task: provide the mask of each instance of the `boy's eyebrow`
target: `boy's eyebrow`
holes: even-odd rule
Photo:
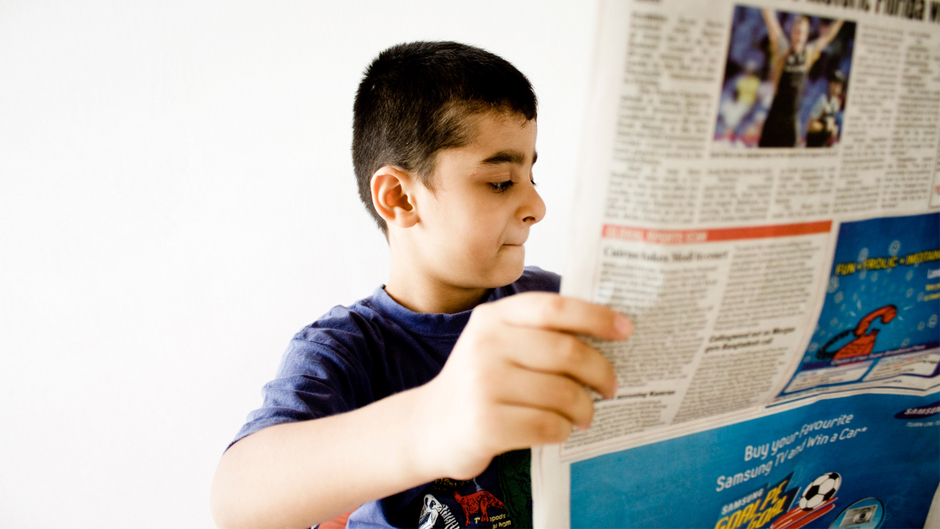
[[[524,153],[516,150],[503,150],[481,161],[485,165],[496,165],[506,163],[521,165],[525,162],[526,157]],[[532,164],[536,162],[538,157],[537,153],[534,153]]]

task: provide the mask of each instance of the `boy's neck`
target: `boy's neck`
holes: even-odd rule
[[[396,270],[393,266],[388,282],[385,287],[386,293],[395,301],[411,311],[422,313],[439,313],[454,314],[472,309],[484,301],[490,289],[484,288],[461,288],[450,285],[441,284],[433,278],[427,277],[417,278],[400,273],[396,275]]]

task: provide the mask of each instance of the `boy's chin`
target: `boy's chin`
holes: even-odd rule
[[[516,281],[522,276],[524,269],[524,257],[516,262],[506,263],[492,274],[488,279],[488,283],[487,288],[496,288],[508,285]]]
[[[464,288],[497,288],[506,286],[518,280],[523,274],[525,263],[524,257],[525,253],[523,247],[517,247],[508,252],[503,249],[495,260],[485,263],[466,263],[467,267],[461,267],[462,271],[452,270],[450,274],[452,284]]]

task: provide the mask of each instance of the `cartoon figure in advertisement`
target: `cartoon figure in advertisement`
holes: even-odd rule
[[[896,305],[887,305],[873,311],[860,320],[854,329],[845,330],[834,337],[816,352],[816,357],[821,360],[840,359],[862,356],[869,354],[873,351],[879,330],[875,329],[869,330],[870,325],[879,318],[883,324],[888,324],[894,319],[898,311]],[[853,333],[856,338],[835,351],[830,351],[831,347],[838,342]]]

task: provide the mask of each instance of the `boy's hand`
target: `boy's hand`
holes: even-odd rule
[[[426,433],[425,460],[446,476],[457,479],[469,479],[481,473],[495,456],[508,450],[564,441],[570,434],[573,426],[588,428],[593,415],[593,402],[588,387],[608,398],[615,394],[616,380],[613,368],[601,354],[575,336],[586,335],[612,340],[625,339],[633,331],[629,320],[611,309],[584,301],[548,293],[524,293],[476,308],[441,373],[421,390],[426,392],[422,399],[423,429]]]

